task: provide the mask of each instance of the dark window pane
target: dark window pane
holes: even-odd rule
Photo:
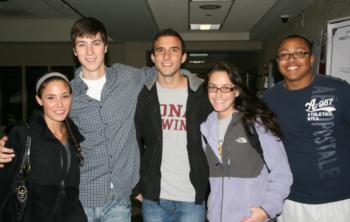
[[[0,119],[1,125],[6,126],[15,122],[22,121],[22,91],[21,84],[22,80],[21,75],[21,67],[0,67],[0,105],[1,103],[0,110]]]
[[[73,79],[74,75],[74,67],[72,66],[52,66],[51,69],[52,72],[59,72],[67,76],[69,80]]]
[[[39,110],[41,110],[40,106],[36,103],[35,96],[36,94],[35,89],[35,85],[39,77],[45,73],[48,72],[48,67],[44,66],[27,66],[29,67],[25,67],[26,79],[27,102],[27,119],[31,119],[30,118],[33,114]]]

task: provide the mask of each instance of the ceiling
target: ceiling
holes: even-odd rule
[[[257,51],[261,49],[261,42],[267,38],[284,25],[279,17],[286,14],[290,15],[290,20],[299,15],[311,4],[317,0],[97,0],[0,0],[0,42],[68,42],[70,29],[74,21],[81,17],[94,17],[103,22],[107,29],[110,41],[118,43],[151,41],[157,31],[167,28],[172,28],[180,33],[191,48],[185,67],[196,73],[205,73],[213,62],[222,60],[235,61],[239,69],[243,71],[251,71],[256,67]],[[217,31],[189,31],[189,23],[221,24],[221,28]],[[207,53],[204,57],[192,53]],[[218,8],[216,9],[201,9],[204,8]]]
[[[63,25],[70,24],[76,19],[82,16],[87,16],[94,17],[102,21],[107,28],[110,38],[116,42],[139,41],[150,41],[157,31],[166,28],[172,28],[181,33],[185,40],[190,41],[230,41],[234,40],[253,41],[261,41],[265,39],[275,30],[283,25],[280,19],[281,14],[289,14],[291,18],[299,14],[315,0],[220,0],[213,1],[202,0],[97,0],[0,0],[0,21],[9,23],[17,20],[27,24],[31,28],[30,23],[38,23],[38,21],[45,21],[54,19],[58,27],[61,20]],[[189,31],[189,23],[220,23],[222,25],[219,31]],[[211,10],[198,8],[203,5],[217,5],[222,8]],[[5,30],[0,30],[0,33]]]

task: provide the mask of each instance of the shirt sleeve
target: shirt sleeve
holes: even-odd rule
[[[267,212],[270,217],[274,218],[278,214],[282,212],[283,205],[285,200],[289,194],[292,183],[292,174],[290,168],[285,150],[282,141],[277,138],[270,133],[259,127],[257,130],[264,154],[264,158],[270,170],[268,177],[269,185],[267,190],[263,195],[261,207]]]

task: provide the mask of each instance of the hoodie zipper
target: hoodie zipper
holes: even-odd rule
[[[222,182],[222,186],[221,199],[220,215],[220,221],[222,222],[223,220],[223,205],[224,199],[223,201],[224,197],[224,168],[222,163],[221,166],[221,170],[222,174],[221,177],[222,181],[220,182]]]

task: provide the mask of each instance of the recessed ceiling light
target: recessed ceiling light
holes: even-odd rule
[[[207,62],[203,60],[202,60],[190,60],[189,63],[192,64],[203,64]]]
[[[221,25],[222,24],[190,24],[190,30],[219,30]]]
[[[190,53],[189,56],[192,57],[207,57],[208,55],[208,53]]]
[[[210,4],[212,5],[207,4],[209,5],[203,5],[199,6],[200,9],[207,10],[215,10],[221,8],[221,5],[216,5]]]
[[[224,2],[233,1],[231,0],[190,0],[193,2],[209,2],[207,1],[214,2]]]

